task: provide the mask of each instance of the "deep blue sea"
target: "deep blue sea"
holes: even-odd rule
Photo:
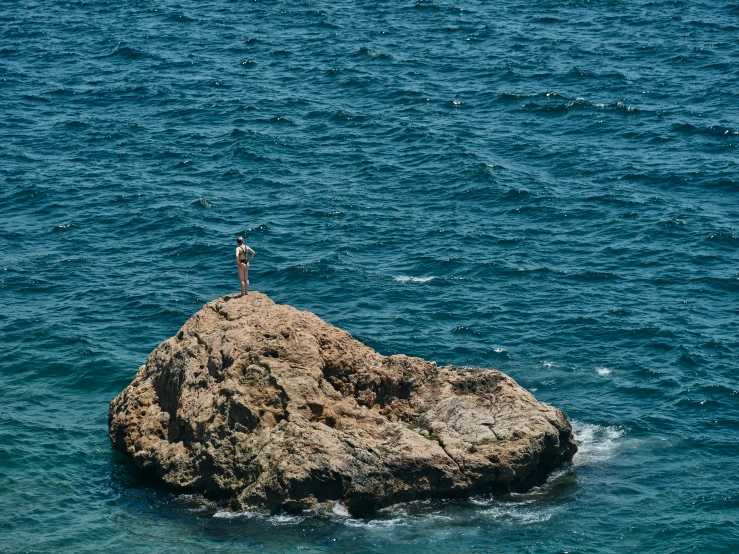
[[[739,3],[726,0],[466,0],[325,1],[7,0],[0,4],[0,551],[44,553],[388,553],[489,552],[494,553],[739,552]],[[357,520],[342,512],[270,515],[256,511],[230,513],[199,498],[172,494],[111,448],[107,433],[107,404],[129,383],[154,346],[171,336],[207,301],[239,289],[233,254],[238,234],[257,252],[250,271],[251,287],[338,325],[383,354],[405,353],[444,363],[498,368],[570,417],[582,447],[574,462],[529,494],[403,504]]]

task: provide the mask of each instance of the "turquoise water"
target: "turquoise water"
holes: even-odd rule
[[[394,2],[16,1],[0,7],[0,510],[0,552],[531,552],[733,552],[739,550],[738,406],[739,300],[739,7],[726,1],[622,1],[456,2],[443,0]],[[239,290],[232,253],[238,233],[258,252],[251,269],[252,288],[339,325],[383,354],[408,353],[445,363],[497,367],[569,415],[582,445],[578,458],[542,487],[520,496],[420,503],[394,507],[365,519],[349,519],[339,508],[328,514],[229,513],[198,498],[173,495],[111,448],[107,435],[107,403],[128,384],[151,350],[211,298]]]

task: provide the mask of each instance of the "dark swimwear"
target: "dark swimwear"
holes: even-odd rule
[[[242,263],[248,266],[249,261],[247,260],[247,256],[245,248],[244,250],[244,258],[238,260],[240,264]]]

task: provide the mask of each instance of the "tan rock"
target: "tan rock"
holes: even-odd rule
[[[116,448],[131,455],[138,466],[155,469],[167,485],[176,490],[204,493],[213,498],[229,498],[234,508],[257,505],[273,509],[310,507],[328,500],[342,501],[354,514],[405,500],[442,496],[458,496],[480,491],[520,491],[543,481],[553,468],[571,459],[577,448],[569,424],[562,411],[541,403],[509,377],[495,370],[445,366],[402,355],[384,357],[311,313],[276,304],[263,294],[252,292],[246,297],[224,297],[206,304],[180,331],[153,351],[132,382],[109,406],[109,435]]]

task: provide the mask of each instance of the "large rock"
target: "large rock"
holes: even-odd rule
[[[396,502],[434,496],[457,496],[480,491],[520,491],[543,481],[552,469],[571,458],[577,449],[568,421],[560,410],[541,403],[507,376],[495,370],[445,366],[402,355],[384,357],[313,314],[273,303],[266,295],[253,292],[246,297],[223,297],[207,304],[185,324],[179,332],[154,350],[129,386],[109,406],[109,435],[116,448],[131,455],[138,466],[155,469],[167,485],[179,491],[201,492],[210,497],[230,499],[232,508],[259,505],[274,509],[310,507],[329,500],[342,501],[354,514]]]

